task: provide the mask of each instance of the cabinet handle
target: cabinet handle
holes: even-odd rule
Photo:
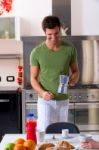
[[[0,102],[9,102],[11,100],[7,99],[0,99]]]

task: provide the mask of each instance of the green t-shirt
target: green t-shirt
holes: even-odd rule
[[[45,43],[46,42],[44,42],[40,44],[32,50],[31,54],[30,55],[30,65],[33,66],[38,66],[40,69],[40,73],[39,80],[41,85],[44,89],[53,93],[55,97],[56,100],[61,100],[68,99],[68,94],[61,94],[57,92],[59,84],[59,76],[62,75],[69,75],[69,65],[75,63],[76,63],[76,50],[74,46],[72,44],[68,43],[62,41],[59,50],[55,52],[48,48],[47,47]]]

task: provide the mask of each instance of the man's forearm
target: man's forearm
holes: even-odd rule
[[[79,78],[79,69],[78,71],[72,72],[72,73],[69,80],[69,84],[71,85],[75,85]]]
[[[76,81],[76,83],[79,77],[79,71],[77,71],[71,74],[74,76],[74,77]]]
[[[41,96],[43,95],[44,90],[41,86],[39,82],[36,78],[32,78],[34,79],[31,79],[31,84],[34,90]]]

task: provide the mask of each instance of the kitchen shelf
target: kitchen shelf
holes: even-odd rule
[[[0,54],[0,59],[18,59],[22,58],[22,54]]]

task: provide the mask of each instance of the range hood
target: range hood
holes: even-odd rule
[[[52,14],[58,16],[59,16],[60,19],[63,25],[64,30],[65,30],[67,35],[71,35],[71,0],[52,0]]]

